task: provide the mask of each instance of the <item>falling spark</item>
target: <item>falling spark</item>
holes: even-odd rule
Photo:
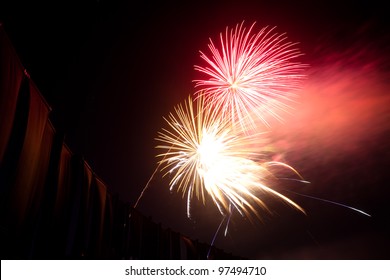
[[[213,107],[225,117],[230,118],[233,123],[239,123],[244,131],[255,129],[259,120],[269,128],[268,116],[283,121],[280,112],[290,112],[292,108],[288,103],[294,102],[296,98],[296,90],[301,88],[304,75],[303,71],[307,66],[293,60],[303,55],[296,47],[296,43],[288,42],[285,34],[274,33],[274,28],[263,27],[258,33],[252,33],[254,22],[247,31],[243,22],[232,29],[226,28],[226,35],[220,34],[220,48],[217,47],[211,39],[208,46],[211,52],[211,57],[200,51],[201,57],[208,65],[202,66],[195,65],[195,69],[207,75],[208,79],[194,80],[195,86],[199,88],[195,96],[204,96],[206,105]]]
[[[301,196],[306,197],[313,199],[314,199],[328,203],[340,206],[357,212],[368,217],[370,217],[372,216],[368,213],[363,211],[363,210],[341,203],[330,200],[324,199],[317,197],[303,194],[291,191],[288,192],[290,192]]]
[[[183,197],[187,196],[187,214],[190,218],[190,201],[195,197],[205,202],[205,194],[209,195],[224,217],[232,211],[231,207],[236,210],[242,215],[248,216],[252,213],[261,218],[256,206],[260,206],[264,210],[270,211],[264,200],[264,194],[271,195],[280,199],[304,213],[303,209],[293,201],[266,185],[270,178],[276,177],[267,169],[268,165],[278,165],[284,168],[288,168],[296,173],[294,169],[286,164],[277,162],[259,163],[259,160],[263,159],[270,148],[265,145],[264,133],[260,133],[247,135],[233,125],[229,120],[222,118],[220,113],[204,105],[204,100],[202,96],[194,101],[189,96],[188,101],[175,107],[175,113],[170,113],[166,121],[170,129],[163,129],[156,138],[161,144],[156,147],[164,151],[157,156],[162,158],[159,163],[165,175],[171,175],[170,187],[171,191],[175,190],[183,193]],[[261,152],[257,151],[262,147]]]

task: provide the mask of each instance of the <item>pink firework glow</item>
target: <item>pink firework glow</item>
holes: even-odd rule
[[[302,55],[296,47],[296,43],[288,42],[285,34],[274,33],[274,28],[263,27],[258,33],[252,33],[255,23],[253,23],[247,31],[243,22],[232,29],[226,28],[225,35],[220,34],[220,48],[214,44],[211,38],[208,46],[211,52],[211,57],[200,51],[201,58],[208,64],[204,67],[195,65],[195,70],[202,72],[207,75],[207,79],[194,80],[195,85],[198,89],[195,94],[204,96],[206,104],[213,107],[226,117],[230,118],[232,122],[239,122],[244,131],[256,128],[259,121],[269,127],[268,116],[281,121],[282,119],[281,112],[289,112],[292,106],[288,104],[296,99],[296,90],[301,88],[302,81],[305,76],[303,72],[307,66],[293,60]]]

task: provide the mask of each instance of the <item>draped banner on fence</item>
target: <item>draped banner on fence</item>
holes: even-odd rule
[[[15,220],[15,226],[18,227],[22,225],[26,218],[27,212],[31,210],[32,199],[40,185],[43,185],[47,169],[47,164],[49,160],[47,151],[44,152],[46,158],[41,160],[41,155],[42,149],[51,149],[43,146],[45,127],[48,121],[48,117],[50,108],[45,101],[31,80],[29,86],[29,108],[28,118],[24,141],[18,163],[15,172],[15,181],[10,192],[9,203],[9,210],[11,215]],[[43,179],[43,183],[38,181]],[[49,140],[45,142],[51,142]]]
[[[118,194],[112,194],[103,180],[97,176],[82,155],[73,153],[64,140],[64,132],[58,132],[50,119],[51,109],[34,83],[24,69],[3,28],[0,23],[0,234],[0,250],[2,259],[26,259],[35,258],[58,259],[185,259],[205,258],[208,249],[208,245],[190,239],[172,230],[154,222],[151,217],[146,217],[137,211],[127,202],[121,200]],[[225,255],[218,251],[221,258]]]
[[[0,132],[1,130],[0,139],[0,167],[2,162],[3,156],[9,140],[13,123],[19,91],[24,74],[23,73],[24,70],[21,63],[12,46],[0,22],[0,96]]]

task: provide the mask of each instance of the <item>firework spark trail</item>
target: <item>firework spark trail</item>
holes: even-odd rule
[[[211,250],[215,242],[217,236],[221,228],[227,217],[225,214],[222,219],[214,235],[210,244],[209,249],[207,255],[207,259],[211,258],[210,257]],[[228,220],[226,227],[226,231],[230,220],[231,214],[230,212],[228,219]]]
[[[245,131],[256,128],[257,119],[269,127],[268,115],[279,120],[283,120],[279,112],[292,110],[288,103],[294,101],[296,97],[295,91],[301,87],[301,82],[304,77],[303,71],[307,66],[293,60],[302,55],[299,50],[295,47],[296,43],[287,42],[287,37],[283,34],[274,33],[274,28],[263,28],[256,34],[251,34],[255,23],[253,23],[247,32],[243,22],[232,29],[226,28],[225,37],[220,33],[220,50],[210,38],[209,48],[211,52],[211,58],[201,51],[201,57],[208,65],[204,67],[195,65],[195,69],[207,75],[208,79],[194,80],[195,86],[200,89],[195,92],[196,96],[205,96],[206,106],[211,106],[233,122],[238,122]]]
[[[228,120],[222,117],[220,113],[204,106],[204,101],[202,97],[195,100],[195,105],[190,96],[187,102],[175,108],[175,114],[171,113],[166,120],[170,129],[163,129],[156,139],[162,143],[156,147],[164,151],[157,156],[162,158],[159,162],[162,166],[161,170],[165,172],[164,176],[171,174],[170,189],[183,193],[183,197],[187,194],[187,215],[190,216],[190,201],[195,196],[205,202],[205,193],[210,196],[222,215],[227,215],[231,206],[243,216],[253,214],[260,218],[256,205],[267,211],[270,211],[261,195],[267,194],[282,200],[300,211],[305,212],[301,207],[285,196],[266,185],[269,177],[275,177],[267,168],[267,164],[260,164],[258,160],[263,160],[267,145],[263,146],[261,141],[265,142],[263,133],[247,135],[237,128]],[[283,163],[269,162],[270,166],[276,165],[293,170],[293,168]],[[259,152],[259,147],[265,148]]]

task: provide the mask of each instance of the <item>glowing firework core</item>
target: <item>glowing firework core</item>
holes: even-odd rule
[[[201,141],[198,146],[197,150],[197,154],[199,157],[199,169],[202,173],[205,172],[210,169],[210,167],[214,165],[220,158],[220,153],[223,148],[222,140],[221,139],[217,139],[214,137],[216,136],[211,134],[206,131],[203,131],[203,133]]]
[[[170,182],[171,190],[175,188],[187,196],[187,215],[190,216],[190,201],[194,195],[205,200],[204,191],[210,196],[223,216],[231,211],[232,205],[240,214],[249,216],[250,213],[259,214],[253,203],[268,211],[266,204],[258,197],[259,193],[267,193],[277,197],[303,212],[301,208],[289,199],[265,185],[266,178],[272,176],[265,166],[255,161],[262,156],[258,151],[263,133],[250,135],[246,135],[239,129],[233,127],[229,121],[216,114],[209,108],[204,108],[203,98],[199,97],[195,107],[190,97],[184,106],[180,105],[175,109],[176,114],[170,114],[166,121],[173,131],[165,129],[159,133],[157,140],[165,144],[156,147],[166,152],[157,155],[163,159],[159,162],[165,166],[161,169],[168,171],[164,174],[173,176]],[[285,167],[292,170],[288,165],[280,163],[272,163]]]

